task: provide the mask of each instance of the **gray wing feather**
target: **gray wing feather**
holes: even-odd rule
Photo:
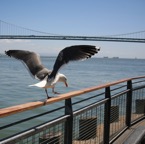
[[[48,75],[49,70],[42,65],[40,58],[36,53],[28,51],[20,50],[8,50],[10,51],[5,51],[6,55],[10,56],[22,61],[26,66],[30,72],[34,77],[39,79],[40,80],[44,79],[45,76]]]

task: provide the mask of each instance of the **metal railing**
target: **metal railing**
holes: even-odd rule
[[[84,89],[64,94],[58,95],[58,97],[52,98],[45,101],[38,101],[6,108],[0,109],[0,115],[1,119],[9,118],[14,117],[20,117],[20,119],[10,123],[0,125],[0,143],[3,144],[68,144],[107,144],[112,143],[126,130],[134,124],[144,119],[145,117],[145,75],[140,77],[130,78],[94,87]],[[50,106],[48,111],[43,112],[35,115],[36,111],[34,111],[37,107],[37,113],[41,110],[42,106]],[[20,116],[26,113],[26,117]],[[58,104],[59,102],[59,106],[54,104]],[[29,113],[29,118],[28,116],[27,112]]]

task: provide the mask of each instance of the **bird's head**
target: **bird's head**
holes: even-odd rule
[[[64,83],[67,88],[68,86],[67,79],[65,75],[64,74],[60,74],[59,72],[59,81]]]
[[[97,52],[100,51],[101,47],[96,47]]]

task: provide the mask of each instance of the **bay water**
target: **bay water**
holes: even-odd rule
[[[72,91],[99,85],[115,81],[126,78],[141,76],[145,75],[145,59],[132,59],[110,58],[93,58],[83,61],[71,62],[60,69],[60,73],[62,73],[66,75],[68,79],[68,83],[69,87],[65,87],[64,83],[57,83],[55,90],[61,93],[66,93]],[[44,89],[40,89],[35,87],[29,87],[27,86],[38,82],[38,81],[32,78],[28,71],[23,64],[19,61],[15,59],[4,56],[0,56],[0,108],[4,108],[25,103],[35,101],[46,99],[46,95]],[[55,103],[47,107],[43,107],[30,112],[25,112],[21,114],[18,114],[0,119],[0,126],[16,121],[20,119],[46,111],[51,107],[55,108],[61,106],[61,103]],[[56,57],[41,57],[42,63],[49,69],[53,69],[53,65],[55,61]],[[4,130],[0,132],[0,137],[11,134],[17,129],[21,130],[21,126],[18,125],[15,129]],[[46,117],[36,119],[36,123],[39,122],[43,122]],[[52,93],[50,88],[47,93],[51,96],[57,96]],[[32,126],[32,123],[29,123],[29,126]],[[25,126],[28,127],[28,124]]]

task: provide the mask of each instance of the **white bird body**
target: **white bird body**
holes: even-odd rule
[[[41,88],[47,89],[48,88],[54,88],[56,83],[59,82],[63,82],[62,78],[65,77],[66,79],[65,75],[61,74],[62,73],[57,73],[56,77],[53,79],[54,78],[48,79],[48,75],[42,80],[39,82],[35,84],[29,85],[31,88],[31,86],[35,86]],[[65,83],[66,85],[67,87],[67,83]]]
[[[41,81],[35,84],[29,85],[30,87],[35,86],[41,88],[52,88],[53,87],[50,81],[48,84],[47,79],[47,75],[46,78],[45,78]]]

